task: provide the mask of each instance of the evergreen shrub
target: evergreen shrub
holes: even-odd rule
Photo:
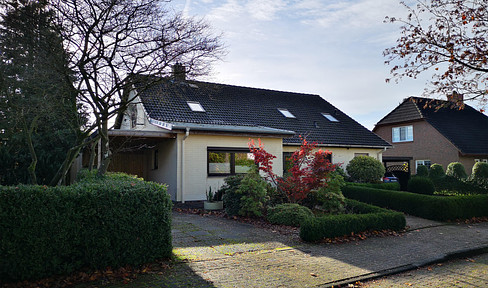
[[[349,199],[346,199],[347,205],[349,209],[354,210],[363,214],[349,214],[331,215],[319,217],[310,217],[303,221],[300,227],[300,237],[305,241],[318,241],[324,238],[330,238],[357,233],[369,230],[401,230],[405,228],[406,222],[404,215],[401,213],[391,211]]]
[[[429,173],[427,166],[422,165],[417,167],[417,174],[415,175],[422,177],[427,177]]]
[[[435,187],[433,181],[426,177],[415,176],[417,177],[412,177],[408,182],[408,186],[407,190],[410,192],[429,195],[433,195],[435,191]]]
[[[170,257],[172,252],[171,221],[171,213],[172,203],[164,185],[139,180],[125,175],[118,174],[97,179],[85,179],[71,186],[53,187],[25,185],[13,186],[0,186],[0,279],[7,281],[16,281],[69,273],[84,267],[95,269],[102,269],[109,266],[114,268],[130,265],[137,265],[153,261],[159,258]]]
[[[402,212],[415,216],[438,221],[443,221],[488,216],[488,195],[452,196],[434,196],[398,191],[385,190],[348,185],[342,189],[343,194],[348,198],[354,199],[359,201]]]
[[[452,162],[447,166],[446,173],[447,176],[451,176],[456,178],[459,179],[463,179],[467,178],[467,174],[463,165],[459,162]]]
[[[238,215],[240,210],[242,194],[237,193],[237,188],[238,189],[244,176],[245,175],[235,175],[224,178],[224,184],[217,193],[221,193],[222,195],[223,202],[225,209],[227,215],[232,216]]]
[[[446,175],[445,174],[443,167],[439,164],[434,163],[436,164],[431,165],[429,173],[429,177],[433,179],[440,178]]]
[[[284,203],[286,204],[281,204],[273,207],[269,207],[267,211],[267,218],[270,223],[283,225],[294,226],[298,227],[306,218],[310,217],[314,217],[313,212],[307,207],[294,203]]]
[[[256,169],[245,176],[242,180],[236,193],[242,195],[240,199],[240,204],[239,215],[244,216],[255,217],[259,217],[263,215],[264,209],[264,204],[266,203],[267,197],[266,193],[268,183],[261,177]]]
[[[475,181],[475,182],[482,183],[488,183],[488,163],[482,162],[476,162],[472,169],[471,179]]]
[[[346,168],[347,172],[350,176],[353,181],[364,182],[372,183],[379,182],[385,172],[385,169],[381,162],[369,156],[358,156],[350,161]]]

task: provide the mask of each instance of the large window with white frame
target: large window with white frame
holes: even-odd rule
[[[413,141],[413,127],[414,126],[410,125],[409,126],[405,126],[397,127],[392,128],[392,141],[393,143],[398,142],[404,142]]]
[[[429,170],[431,165],[431,160],[416,160],[416,169],[420,166],[426,166]]]

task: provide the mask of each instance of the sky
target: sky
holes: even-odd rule
[[[386,83],[391,67],[384,63],[383,50],[392,46],[400,35],[399,24],[383,23],[385,16],[401,17],[406,14],[406,9],[396,0],[236,0],[173,0],[172,5],[189,17],[203,17],[213,28],[216,33],[223,32],[223,41],[227,47],[228,53],[221,62],[215,64],[211,75],[197,80],[251,87],[303,93],[317,94],[367,128],[371,130],[377,122],[409,96],[421,96],[430,74],[418,79],[403,79],[398,83],[392,82]]]

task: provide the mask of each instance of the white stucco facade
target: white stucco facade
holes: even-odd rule
[[[283,135],[270,135],[217,131],[206,131],[182,126],[177,129],[173,129],[165,123],[159,123],[151,122],[137,96],[132,94],[134,104],[130,105],[122,119],[119,131],[120,135],[125,133],[139,140],[150,139],[151,144],[143,148],[144,168],[143,177],[147,180],[167,184],[169,193],[173,201],[190,201],[205,200],[207,192],[211,186],[212,191],[216,191],[224,184],[224,180],[228,175],[216,175],[209,173],[208,154],[210,149],[239,149],[239,151],[246,151],[250,139],[261,140],[266,151],[278,157],[273,160],[273,169],[276,174],[281,175],[283,171],[283,152],[295,152],[300,147],[296,145],[283,145]],[[339,164],[344,170],[351,159],[358,155],[368,155],[381,161],[383,148],[339,147],[318,147],[332,152],[332,163]]]

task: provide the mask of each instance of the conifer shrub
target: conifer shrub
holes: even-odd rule
[[[422,177],[427,177],[429,173],[428,168],[426,166],[422,165],[417,167],[417,174],[415,175]]]
[[[270,223],[283,225],[294,226],[298,227],[306,218],[310,217],[314,217],[313,212],[308,208],[295,203],[287,203],[283,204],[277,205],[273,207],[269,207],[267,211],[267,218]]]
[[[312,190],[307,196],[307,197],[303,202],[304,205],[312,209],[318,209],[328,214],[338,214],[344,212],[345,198],[342,193],[341,189],[345,184],[344,178],[339,174],[335,173],[331,173],[326,186],[321,187],[317,189]]]
[[[441,178],[441,177],[445,176],[445,173],[443,168],[442,165],[438,164],[434,163],[436,164],[431,165],[429,173],[429,177],[433,179]]]
[[[346,168],[347,172],[350,176],[353,181],[364,182],[372,183],[379,182],[385,172],[385,169],[381,162],[374,158],[369,156],[358,156],[350,161]]]
[[[256,169],[244,176],[238,188],[235,193],[242,195],[240,199],[240,208],[238,213],[242,216],[257,217],[263,216],[264,209],[264,205],[267,199],[267,187],[268,183],[263,179],[261,177]]]
[[[451,176],[456,178],[459,179],[463,179],[467,178],[467,174],[463,165],[459,162],[452,162],[447,166],[446,173],[447,176]]]
[[[407,190],[410,192],[429,195],[433,195],[435,191],[435,187],[433,181],[427,177],[423,177],[415,176],[417,177],[412,177],[408,182],[408,186]]]
[[[242,194],[237,193],[237,188],[238,189],[245,175],[234,175],[224,178],[224,185],[219,189],[217,193],[221,193],[222,195],[223,202],[225,209],[227,215],[232,216],[238,215],[240,210]]]

